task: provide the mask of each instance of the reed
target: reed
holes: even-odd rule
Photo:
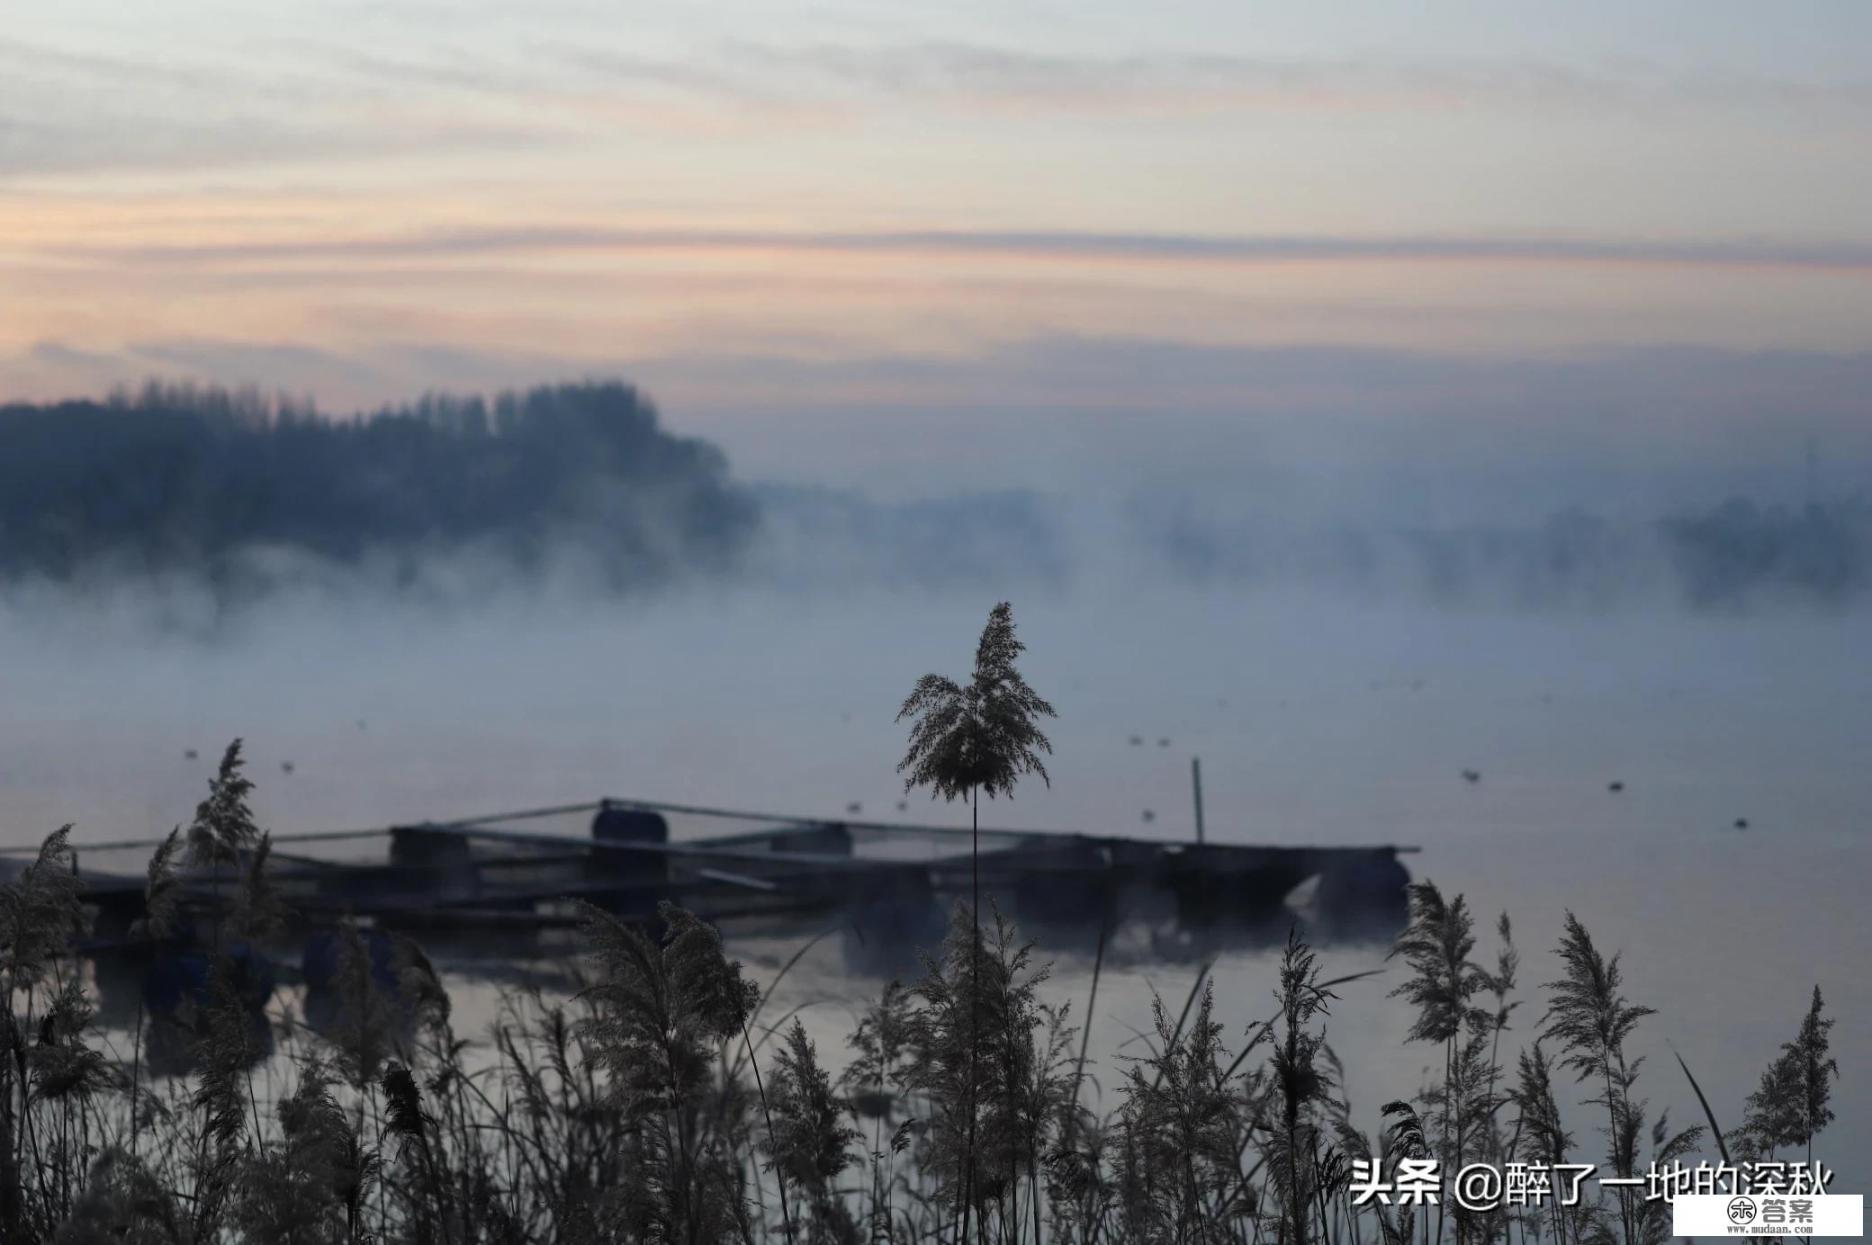
[[[1278,957],[1273,1015],[1235,1034],[1219,1019],[1207,964],[1180,1006],[1155,999],[1142,1053],[1117,1060],[1103,1105],[1087,1037],[1111,931],[1101,932],[1085,1018],[1049,996],[1048,968],[1000,911],[961,905],[913,984],[892,984],[855,1020],[849,1064],[835,1076],[796,1016],[758,1025],[761,992],[710,926],[668,904],[645,926],[589,908],[570,986],[509,988],[487,1033],[457,1036],[447,993],[421,948],[404,938],[374,952],[364,929],[339,929],[336,971],[319,1024],[253,987],[251,951],[280,926],[265,835],[250,833],[237,750],[231,750],[193,840],[223,887],[192,945],[207,973],[178,1009],[142,1014],[129,1035],[101,1030],[88,976],[70,948],[85,924],[65,829],[0,891],[0,1233],[6,1244],[589,1245],[612,1242],[825,1245],[1329,1245],[1658,1244],[1670,1234],[1663,1205],[1623,1195],[1465,1215],[1355,1202],[1352,1166],[1368,1161],[1393,1178],[1402,1159],[1578,1162],[1582,1122],[1596,1119],[1608,1167],[1624,1175],[1701,1153],[1812,1156],[1833,1118],[1830,1021],[1817,988],[1794,1036],[1770,1061],[1736,1131],[1720,1134],[1708,1098],[1678,1059],[1707,1126],[1677,1130],[1641,1096],[1636,1036],[1653,1011],[1625,997],[1620,964],[1569,914],[1556,949],[1541,1026],[1518,1051],[1511,1042],[1519,959],[1505,917],[1487,970],[1466,902],[1420,882],[1397,950],[1414,1019],[1398,1040],[1436,1044],[1442,1075],[1382,1106],[1381,1128],[1364,1130],[1325,1032],[1334,998],[1370,972],[1331,975],[1297,928]],[[173,950],[192,916],[175,904],[176,834],[151,863],[142,939]]]

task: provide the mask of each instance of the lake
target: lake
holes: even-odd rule
[[[1030,681],[1058,707],[1050,780],[983,808],[986,824],[1190,837],[1189,758],[1203,758],[1207,830],[1214,841],[1416,844],[1410,870],[1470,899],[1491,961],[1495,914],[1510,912],[1524,963],[1513,1040],[1535,1032],[1564,912],[1574,910],[1604,948],[1622,951],[1628,996],[1659,1011],[1640,1025],[1641,1093],[1683,1125],[1701,1118],[1670,1052],[1682,1053],[1730,1128],[1762,1069],[1795,1030],[1816,981],[1836,1018],[1837,1121],[1815,1148],[1848,1193],[1872,1186],[1872,1089],[1863,1073],[1872,1021],[1869,814],[1872,809],[1872,646],[1865,616],[1788,611],[1720,617],[1657,607],[1569,614],[1442,608],[1420,602],[1136,584],[1014,597]],[[124,595],[54,608],[17,603],[0,616],[8,710],[0,752],[0,837],[20,844],[73,820],[75,842],[159,834],[188,816],[225,741],[246,737],[262,822],[278,831],[336,829],[622,795],[836,817],[856,802],[866,817],[966,822],[966,809],[904,794],[894,772],[904,733],[892,718],[915,677],[930,669],[961,675],[994,596],[695,591],[644,601],[507,594],[470,614],[364,600],[283,597],[232,616],[185,612],[178,628],[152,629],[153,605]],[[1343,987],[1327,1026],[1361,1121],[1373,1127],[1381,1102],[1415,1093],[1440,1055],[1400,1043],[1410,1018],[1388,994],[1397,971]],[[1179,1007],[1197,968],[1119,947],[1101,982],[1092,1045],[1100,1082],[1111,1087],[1158,990]],[[835,938],[824,941],[779,989],[835,1058],[853,1011],[880,983],[848,975]],[[1218,1001],[1234,1035],[1271,1011],[1272,954],[1225,952],[1213,967]],[[1046,945],[1057,966],[1049,993],[1083,1011],[1093,945]],[[736,946],[763,982],[810,932]],[[1330,947],[1328,975],[1384,966],[1383,947]],[[469,1020],[488,1009],[485,988],[459,1000]],[[1593,1116],[1572,1118],[1589,1151]]]

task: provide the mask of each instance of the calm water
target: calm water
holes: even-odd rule
[[[1659,1009],[1641,1028],[1645,1093],[1684,1124],[1699,1117],[1670,1052],[1682,1052],[1726,1125],[1820,982],[1837,1021],[1838,1121],[1818,1149],[1848,1192],[1872,1188],[1872,994],[1864,967],[1872,946],[1864,889],[1872,883],[1872,641],[1864,616],[1697,617],[1662,610],[1562,617],[1410,607],[1359,600],[1117,590],[1069,599],[1015,598],[1032,682],[1059,707],[1051,782],[984,811],[989,822],[1177,837],[1190,834],[1188,760],[1203,757],[1209,832],[1216,840],[1416,844],[1411,870],[1470,897],[1486,931],[1506,908],[1523,951],[1521,1038],[1533,1031],[1564,911],[1574,909],[1605,947],[1623,951],[1629,996]],[[610,606],[498,601],[467,622],[352,603],[271,606],[202,636],[150,639],[135,602],[81,614],[15,611],[0,621],[9,708],[0,755],[0,837],[23,843],[68,820],[80,841],[159,833],[188,816],[219,746],[236,733],[248,737],[264,822],[281,831],[357,826],[621,795],[836,816],[857,801],[867,816],[896,817],[897,702],[926,668],[961,673],[991,597],[811,600],[777,594]],[[1398,1044],[1409,1022],[1380,977],[1345,987],[1328,1025],[1354,1102],[1373,1125],[1379,1103],[1417,1090],[1436,1052]],[[1179,1005],[1197,969],[1127,948],[1107,968],[1093,1021],[1098,1075],[1112,1086],[1156,988]],[[836,939],[827,939],[782,986],[775,1007],[797,1005],[830,1053],[877,982],[848,975]],[[1235,1033],[1270,1010],[1271,956],[1232,951],[1215,963],[1217,995]],[[1055,947],[1054,993],[1084,1009],[1091,937]],[[736,949],[766,979],[798,943],[764,937]],[[1382,965],[1381,948],[1332,948],[1333,974]],[[907,816],[964,823],[965,811],[913,799]],[[461,1000],[466,1024],[489,1008],[485,990]]]

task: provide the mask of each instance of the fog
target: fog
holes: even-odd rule
[[[894,802],[895,708],[918,673],[965,668],[988,604],[1013,599],[1036,681],[1061,709],[1054,789],[1024,792],[1006,815],[1022,824],[1134,825],[1145,807],[1183,817],[1182,776],[1189,753],[1210,756],[1219,819],[1233,797],[1255,833],[1407,837],[1459,818],[1541,828],[1571,785],[1629,781],[1619,821],[1722,828],[1746,813],[1767,824],[1844,833],[1868,788],[1858,765],[1872,681],[1860,610],[1701,613],[1668,609],[1540,611],[1312,589],[1003,578],[943,590],[694,585],[639,597],[594,596],[562,586],[488,594],[472,612],[420,598],[388,600],[295,587],[187,629],[152,630],[147,597],[128,588],[56,610],[44,592],[14,599],[0,618],[12,722],[4,784],[14,827],[77,819],[93,834],[164,828],[187,810],[216,748],[244,734],[264,767],[292,759],[296,772],[265,794],[276,816],[294,827],[459,813],[610,793],[823,813]],[[1489,776],[1477,791],[1450,785],[1466,766]]]
[[[222,549],[253,574],[209,576],[184,560],[158,566],[107,550],[69,569],[15,574],[0,597],[8,712],[0,729],[0,842],[24,844],[69,821],[81,843],[161,834],[189,816],[222,745],[246,739],[262,823],[279,832],[361,827],[621,796],[814,815],[963,822],[965,811],[902,792],[897,706],[923,671],[963,672],[989,606],[1013,601],[1031,683],[1057,707],[1051,779],[983,809],[986,823],[1179,838],[1191,834],[1189,759],[1203,759],[1207,830],[1214,840],[1417,845],[1411,870],[1515,919],[1530,990],[1551,977],[1548,951],[1569,908],[1625,957],[1633,997],[1660,1009],[1645,1030],[1648,1093],[1690,1122],[1668,1050],[1685,1054],[1726,1124],[1798,1017],[1814,980],[1825,987],[1841,1053],[1865,1049],[1872,1008],[1862,969],[1872,938],[1862,903],[1872,694],[1863,506],[1741,502],[1633,515],[1515,516],[1440,526],[1356,516],[1270,514],[1265,500],[1141,479],[1128,488],[937,490],[915,500],[726,477],[759,517],[729,559],[622,578],[577,535],[522,561],[479,540],[368,548],[351,557],[281,541]],[[1355,1070],[1349,1088],[1366,1109],[1415,1089],[1424,1053],[1398,1044],[1408,1023],[1380,981],[1349,990],[1328,1032]],[[1155,987],[1176,995],[1190,968],[1130,962],[1110,979],[1097,1048],[1110,1057]],[[1872,1142],[1872,1096],[1847,1065],[1826,1157],[1848,1188],[1862,1186]],[[1231,1023],[1266,1010],[1267,958],[1242,952],[1217,967]],[[832,1046],[838,1006],[870,988],[827,965],[787,989],[823,1009]],[[1058,946],[1063,991],[1083,985],[1085,947]],[[1332,948],[1345,972],[1376,966],[1381,947]],[[784,951],[752,947],[756,967],[774,968]]]
[[[16,477],[40,458],[104,463],[117,473],[70,471],[34,482],[47,511],[84,520],[8,528],[0,626],[12,714],[3,785],[14,838],[72,819],[91,837],[166,829],[190,807],[209,757],[239,734],[267,768],[294,763],[264,794],[283,828],[365,824],[618,794],[830,814],[852,803],[895,811],[896,706],[916,674],[963,666],[988,605],[1013,600],[1038,682],[1062,709],[1055,789],[1026,792],[1004,815],[1022,825],[1179,826],[1188,755],[1210,758],[1216,814],[1257,835],[1413,839],[1462,823],[1541,831],[1577,820],[1572,794],[1624,779],[1628,798],[1589,807],[1620,825],[1723,829],[1739,816],[1810,832],[1846,833],[1866,791],[1855,756],[1868,718],[1864,591],[1872,579],[1872,507],[1848,494],[1801,504],[1743,499],[1635,516],[1568,511],[1455,523],[1281,507],[1267,497],[1146,474],[1119,488],[1104,473],[1070,488],[941,491],[910,499],[736,477],[731,450],[671,436],[629,387],[590,385],[407,406],[350,431],[246,398],[246,414],[197,434],[185,422],[227,395],[155,389],[158,412],[184,420],[170,467],[127,501],[110,481],[141,478],[149,441],[117,444],[152,404],[87,409],[105,431],[74,441],[71,408],[8,408],[0,417]],[[257,471],[279,479],[258,513],[199,485]],[[539,450],[571,431],[598,454]],[[1464,767],[1489,775],[1475,790],[1449,782]],[[386,462],[373,448],[394,435],[401,456]]]
[[[1530,989],[1553,976],[1547,953],[1569,908],[1625,957],[1632,996],[1661,1010],[1645,1027],[1649,1093],[1687,1123],[1694,1103],[1672,1079],[1671,1046],[1692,1063],[1726,1123],[1798,1016],[1812,981],[1824,984],[1841,1053],[1863,1049],[1872,1012],[1862,967],[1872,939],[1861,895],[1872,779],[1862,762],[1872,687],[1860,610],[1741,614],[1664,608],[1546,611],[1231,585],[1022,582],[1013,578],[942,590],[698,585],[634,599],[569,591],[496,594],[475,611],[286,590],[198,632],[148,632],[127,596],[87,614],[14,604],[0,625],[10,675],[0,799],[14,843],[75,820],[79,842],[158,834],[189,815],[220,746],[237,734],[247,739],[262,823],[278,831],[331,829],[623,796],[834,817],[856,802],[865,815],[964,824],[964,810],[904,795],[894,770],[904,733],[891,719],[913,679],[926,670],[964,671],[986,608],[1001,594],[1014,600],[1032,683],[1058,707],[1050,787],[1032,783],[983,811],[987,823],[1185,838],[1191,833],[1188,758],[1203,758],[1207,830],[1213,840],[1409,844],[1411,870],[1516,919]],[[1330,1028],[1363,1110],[1416,1087],[1425,1053],[1398,1044],[1409,1020],[1379,981],[1347,989]],[[1194,969],[1132,960],[1108,974],[1094,1055],[1113,1060],[1155,988],[1178,998]],[[876,984],[847,978],[834,958],[787,986],[836,1052],[846,1005]],[[1848,1075],[1826,1157],[1847,1183],[1864,1181],[1872,1097]],[[1216,970],[1231,1025],[1264,1012],[1272,971],[1264,954],[1238,953]],[[1047,946],[1061,961],[1058,989],[1083,993],[1086,947]],[[1344,972],[1380,965],[1381,948],[1330,948]],[[770,976],[791,946],[742,948]]]

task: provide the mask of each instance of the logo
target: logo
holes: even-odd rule
[[[1773,1192],[1756,1187],[1745,1194],[1732,1191],[1712,1194],[1681,1193],[1670,1200],[1673,1236],[1686,1238],[1761,1237],[1862,1237],[1864,1232],[1862,1195]]]

